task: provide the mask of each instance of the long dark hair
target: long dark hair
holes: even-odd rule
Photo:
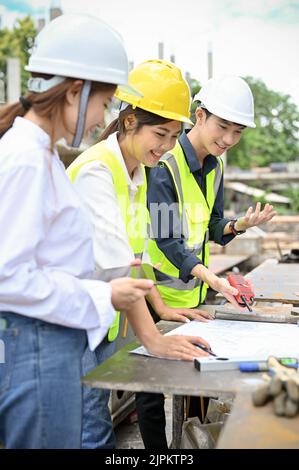
[[[31,107],[40,117],[51,117],[53,124],[52,128],[54,135],[54,130],[61,115],[65,100],[67,91],[76,79],[72,78],[67,78],[66,80],[45,92],[41,93],[28,92],[24,98],[25,99],[11,104],[4,105],[0,110],[0,138],[4,135],[6,131],[10,129],[16,117],[19,116],[23,117]],[[116,86],[112,84],[97,82],[92,82],[91,95],[97,91],[112,91]],[[32,75],[48,79],[52,78],[53,76],[41,74],[32,74]],[[53,136],[51,134],[51,147],[54,148]]]
[[[124,110],[120,111],[118,118],[112,121],[107,127],[101,135],[98,142],[105,140],[114,132],[118,132],[120,137],[126,134],[126,131],[124,122],[126,117],[131,114],[135,115],[137,122],[137,126],[135,130],[137,132],[145,125],[153,126],[167,123],[173,121],[171,120],[137,107],[133,109],[132,105],[128,105]]]

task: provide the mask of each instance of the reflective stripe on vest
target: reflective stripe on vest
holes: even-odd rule
[[[212,210],[220,184],[222,175],[222,163],[219,158],[217,167],[206,176],[206,199],[204,196],[188,166],[182,149],[179,142],[170,154],[165,155],[161,161],[167,166],[172,177],[174,186],[176,190],[181,220],[181,232],[185,240],[186,247],[191,253],[196,255],[201,262],[208,267],[209,251],[209,234],[208,227]],[[195,307],[204,301],[207,289],[207,285],[203,283],[197,278],[193,278],[185,284],[179,277],[179,269],[174,266],[170,261],[158,247],[152,236],[148,243],[148,251],[153,265],[161,263],[159,280],[164,280],[163,285],[157,285],[158,290],[166,304],[173,307],[183,307],[190,308]]]
[[[126,229],[130,245],[136,258],[141,258],[143,253],[146,235],[146,229],[148,218],[146,206],[146,175],[143,167],[144,184],[139,186],[133,201],[135,202],[131,203],[129,196],[128,182],[123,167],[113,152],[107,148],[105,141],[102,141],[82,153],[67,169],[67,173],[73,183],[74,182],[81,168],[90,162],[97,161],[105,166],[111,173],[118,203],[120,208],[121,213]],[[119,312],[116,312],[116,317],[108,332],[108,340],[113,341],[118,335],[120,316]]]

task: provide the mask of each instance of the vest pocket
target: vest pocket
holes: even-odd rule
[[[205,224],[209,222],[210,218],[210,214],[208,209],[206,205],[199,202],[197,203],[185,203],[184,206],[188,219],[194,224]]]
[[[187,218],[188,228],[188,245],[191,247],[201,244],[205,239],[206,234],[210,219],[210,214],[205,205],[200,203],[196,204],[186,204],[185,206]]]

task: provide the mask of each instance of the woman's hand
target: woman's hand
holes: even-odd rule
[[[255,211],[251,206],[247,211],[245,216],[238,219],[235,225],[236,230],[247,230],[248,228],[264,224],[273,218],[278,213],[273,210],[273,206],[267,203],[261,212],[261,204],[259,201],[256,205]]]
[[[206,322],[215,318],[211,314],[203,310],[195,308],[178,308],[168,307],[167,305],[163,304],[156,312],[161,319],[161,320],[174,321],[183,322],[187,322],[190,320],[196,320],[202,322]]]
[[[153,286],[154,285],[153,281],[145,279],[120,278],[110,281],[112,292],[111,301],[116,310],[127,311],[132,305],[132,304],[148,294]]]
[[[161,357],[171,359],[183,360],[188,361],[193,361],[195,357],[204,356],[209,356],[209,354],[198,347],[196,347],[196,343],[204,346],[208,349],[210,349],[210,344],[201,337],[176,335],[162,336],[161,334],[157,334],[147,342],[146,347],[151,354]]]

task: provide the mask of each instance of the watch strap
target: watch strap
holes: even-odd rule
[[[235,226],[237,221],[237,219],[233,219],[232,221],[231,219],[229,226],[232,233],[232,234],[236,236],[241,234],[245,233],[245,230],[236,230]]]

